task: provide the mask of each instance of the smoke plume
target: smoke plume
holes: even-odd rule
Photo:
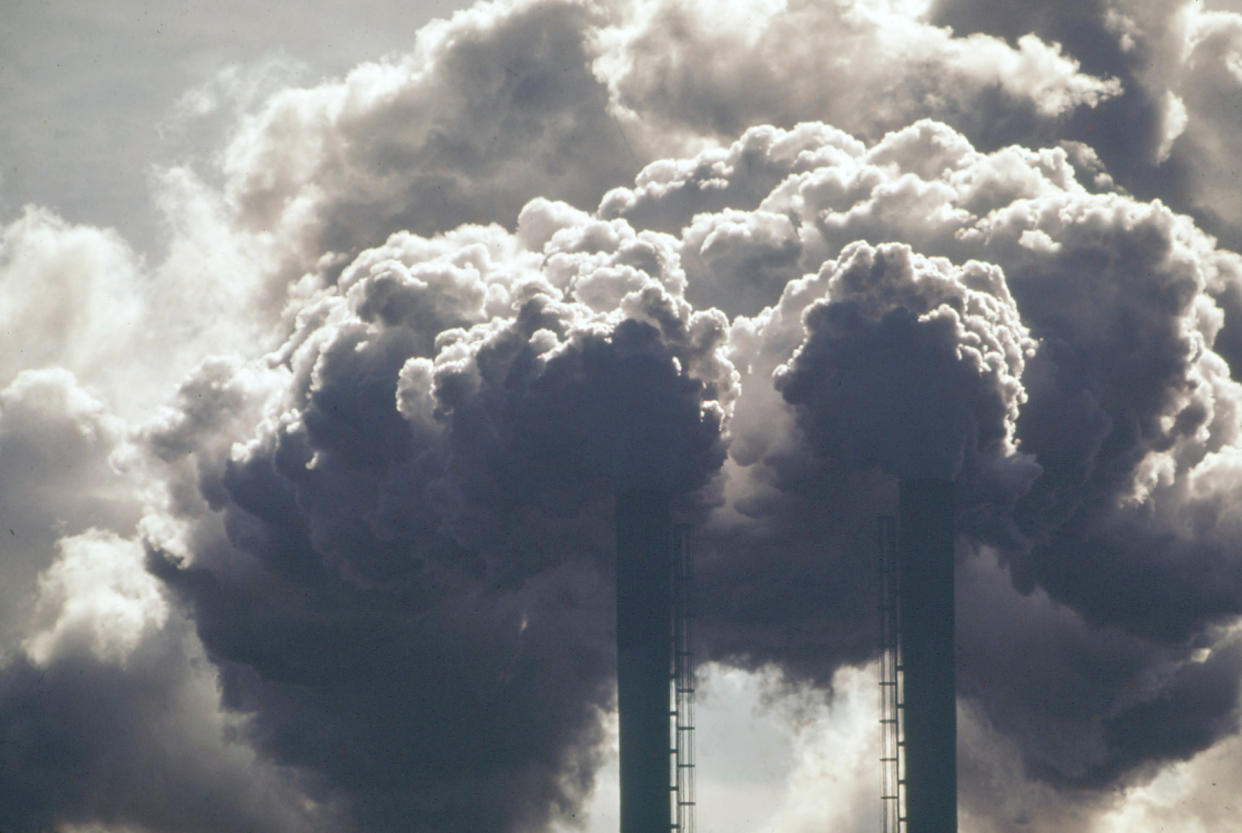
[[[1020,10],[967,2],[744,3],[723,15],[708,3],[531,2],[482,4],[419,32],[412,50],[308,88],[283,90],[251,108],[210,172],[168,168],[156,178],[172,236],[166,260],[150,264],[112,232],[74,225],[33,207],[5,228],[0,256],[0,317],[28,355],[0,362],[0,493],[6,545],[0,588],[0,829],[541,831],[578,817],[596,787],[614,696],[612,495],[620,488],[661,488],[695,530],[702,659],[776,677],[791,690],[830,696],[834,674],[876,656],[874,516],[893,511],[899,477],[948,477],[958,482],[958,620],[963,816],[977,829],[1100,830],[1116,796],[1237,743],[1240,686],[1242,389],[1237,380],[1242,258],[1218,242],[1236,240],[1237,202],[1214,179],[1232,123],[1212,102],[1239,89],[1225,74],[1242,17],[1136,3],[1029,4]]]

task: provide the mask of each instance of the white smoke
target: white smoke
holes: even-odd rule
[[[981,831],[1022,823],[1100,829],[1163,810],[1117,808],[1111,796],[1212,760],[1236,733],[1242,561],[1235,550],[1242,390],[1234,379],[1242,260],[1201,229],[1236,219],[1214,172],[1227,152],[1230,41],[1237,15],[1120,4],[1091,23],[1150,64],[1104,65],[1044,37],[1006,31],[1025,11],[969,36],[940,25],[970,3],[755,3],[488,3],[421,31],[413,51],[262,100],[236,126],[215,170],[165,169],[157,180],[171,235],[167,258],[151,263],[117,235],[31,208],[5,228],[0,259],[1,322],[17,347],[0,362],[0,491],[10,552],[1,580],[0,761],[0,825],[29,829],[99,823],[147,829],[542,829],[581,810],[597,775],[612,696],[610,501],[616,487],[667,488],[699,530],[702,650],[722,666],[772,673],[802,691],[825,691],[873,655],[871,551],[860,536],[903,475],[956,476],[959,491],[964,816]],[[1083,138],[1099,111],[1157,101],[1145,150]],[[1189,190],[1148,199],[1165,181],[1142,172],[1182,163]],[[230,813],[187,802],[203,784],[239,798]],[[111,794],[98,788],[116,759],[135,764]],[[815,818],[791,793],[782,819]],[[171,702],[167,721],[148,720],[149,704]]]

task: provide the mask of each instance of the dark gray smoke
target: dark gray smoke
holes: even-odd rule
[[[697,374],[724,335],[712,314],[693,314],[652,275],[625,261],[653,262],[650,247],[628,233],[603,257],[566,238],[557,262],[568,270],[583,260],[581,292],[559,290],[529,255],[454,272],[460,248],[440,262],[411,255],[368,272],[351,267],[329,301],[330,314],[307,318],[288,342],[289,386],[279,397],[280,421],[259,428],[246,454],[213,459],[211,432],[177,419],[150,437],[169,459],[186,452],[197,457],[198,489],[213,504],[224,529],[196,542],[189,562],[154,551],[153,570],[191,609],[205,648],[220,668],[224,704],[249,715],[245,736],[268,757],[321,774],[366,830],[459,829],[525,830],[572,812],[594,782],[603,714],[612,700],[610,538],[612,492],[645,485],[690,495],[722,462],[718,395]],[[621,299],[631,315],[613,318],[593,312],[573,296],[602,293]],[[478,308],[506,294],[510,316],[486,318]],[[505,240],[499,229],[477,229],[477,238]],[[531,265],[527,275],[508,272],[524,259]]]
[[[1223,127],[1202,114],[1237,21],[1150,10],[1144,4],[1030,5],[1011,11],[940,2],[930,19],[1003,35],[957,37],[888,3],[789,3],[780,15],[756,3],[744,28],[709,3],[655,4],[641,13],[608,4],[532,2],[481,8],[425,32],[415,55],[361,68],[345,79],[272,97],[238,132],[221,165],[224,193],[200,199],[226,219],[195,229],[156,285],[201,251],[237,250],[236,273],[179,279],[213,297],[246,297],[249,322],[218,343],[198,312],[142,335],[141,344],[193,345],[201,357],[162,410],[127,424],[103,400],[117,392],[62,326],[66,370],[31,370],[0,380],[0,487],[8,546],[0,595],[0,828],[27,831],[93,824],[148,830],[542,831],[575,818],[594,789],[614,697],[612,499],[618,488],[668,490],[679,518],[695,523],[701,657],[826,692],[837,669],[875,657],[874,516],[893,510],[898,477],[955,477],[958,487],[960,704],[964,712],[962,809],[984,829],[1091,827],[1115,792],[1144,784],[1172,764],[1218,753],[1238,733],[1242,389],[1236,380],[1242,260],[1201,229],[1232,223],[1234,204],[1198,178]],[[82,271],[142,268],[116,240],[30,219],[7,229],[0,272],[49,289],[71,318],[85,303],[55,283],[70,236]],[[1154,199],[1183,183],[1185,215]],[[1102,126],[1120,113],[1133,117],[1131,132]]]
[[[963,686],[998,728],[1021,742],[1032,774],[1053,784],[1104,788],[1207,747],[1236,727],[1235,651],[1214,645],[1213,628],[1237,613],[1242,577],[1212,506],[1229,497],[1201,483],[1236,436],[1233,383],[1210,347],[1215,328],[1203,274],[1220,255],[1190,223],[1160,207],[1080,188],[1063,151],[980,154],[942,125],[925,124],[794,174],[754,205],[739,195],[726,212],[699,216],[679,241],[539,201],[524,210],[517,238],[493,227],[455,232],[452,246],[403,235],[364,255],[303,315],[276,363],[281,378],[242,451],[212,440],[212,430],[177,418],[149,436],[168,460],[189,453],[214,517],[186,560],[156,553],[154,569],[191,607],[205,646],[221,669],[226,705],[250,714],[247,737],[271,758],[321,774],[370,829],[394,829],[413,816],[431,830],[461,823],[527,830],[576,805],[591,785],[601,712],[610,706],[609,496],[618,486],[657,485],[681,496],[682,509],[707,520],[700,537],[703,634],[709,657],[750,667],[774,664],[790,678],[827,682],[838,663],[863,661],[874,651],[871,518],[890,507],[895,476],[942,476],[959,480],[964,547],[1006,562],[1021,593],[1045,593],[1068,611],[1045,647],[1015,653],[993,635],[1031,631],[1003,590],[975,598],[964,584]],[[863,236],[806,276],[771,287],[759,315],[732,319],[687,305],[692,286],[678,264],[689,242],[748,225],[756,208],[787,229],[716,254],[750,262],[765,246],[803,264],[840,239]],[[919,222],[926,248],[960,258],[927,257],[877,236]],[[926,175],[892,166],[925,159],[928,145],[941,149],[943,173]],[[1091,669],[1077,677],[1058,668],[1075,655]],[[745,274],[723,268],[697,274],[703,282]],[[899,195],[922,194],[917,213]],[[857,184],[825,189],[847,175]]]

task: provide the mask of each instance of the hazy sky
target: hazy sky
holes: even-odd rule
[[[699,828],[704,833],[873,832],[879,823],[874,518],[893,509],[898,477],[957,479],[960,821],[963,833],[1239,830],[1242,571],[1242,222],[1237,137],[1242,134],[1242,6],[1222,2],[810,0],[529,0],[483,4],[434,23],[451,5],[366,2],[275,7],[229,1],[216,5],[10,3],[0,36],[0,604],[0,830],[121,833],[268,831],[602,832],[616,829],[611,497],[619,487],[664,488],[694,532],[699,582]]]
[[[210,4],[150,2],[127,0],[98,4],[14,0],[6,5],[6,24],[0,32],[0,104],[7,115],[0,126],[0,145],[6,153],[0,178],[0,212],[9,217],[28,202],[53,207],[71,221],[116,227],[144,248],[161,246],[149,185],[150,167],[219,151],[232,110],[215,119],[193,107],[201,92],[219,88],[221,73],[235,73],[247,96],[261,96],[291,82],[312,83],[343,72],[360,62],[410,48],[418,27],[465,4],[444,0],[281,3],[263,4],[229,0]]]

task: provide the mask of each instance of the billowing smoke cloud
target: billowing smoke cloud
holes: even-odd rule
[[[985,34],[955,35],[971,4],[742,4],[746,26],[722,26],[704,3],[481,5],[421,33],[412,55],[358,68],[341,80],[273,95],[239,126],[212,179],[182,168],[160,178],[175,235],[166,262],[149,267],[118,238],[32,209],[5,230],[0,298],[35,280],[74,304],[37,306],[5,322],[33,356],[0,365],[0,494],[7,534],[0,614],[0,825],[24,831],[89,823],[147,830],[543,830],[576,815],[593,788],[613,699],[612,494],[622,487],[662,488],[696,530],[701,652],[719,665],[769,671],[803,690],[829,690],[840,668],[875,656],[874,515],[892,510],[897,477],[955,477],[959,492],[959,622],[964,814],[982,829],[1075,823],[1088,830],[1113,793],[1228,741],[1238,730],[1242,558],[1236,550],[1242,390],[1234,379],[1242,260],[1175,209],[1222,204],[1206,190],[1153,201],[1190,138],[1216,135],[1195,96],[1236,18],[1188,13],[1199,59],[1153,42],[1158,12],[1087,5],[1079,31],[1047,4],[972,17]],[[165,347],[177,390],[134,393],[167,405],[135,419],[122,398],[142,375],[115,369],[127,354]],[[1130,145],[1092,144],[1089,128],[1110,107],[1150,109]],[[200,282],[198,307],[131,334],[125,315],[150,312]],[[1177,104],[1156,94],[1172,67],[1184,74]],[[230,300],[247,304],[240,321],[213,319]],[[1131,50],[1162,56],[1141,73]]]
[[[978,0],[935,0],[928,10],[928,19],[962,33],[985,33],[1011,41],[1031,33],[1063,45],[1080,60],[1085,71],[1120,80],[1121,92],[1092,109],[1078,109],[1065,135],[1092,145],[1123,185],[1146,198],[1156,196],[1193,215],[1212,232],[1236,248],[1240,207],[1234,190],[1225,186],[1220,172],[1233,170],[1231,137],[1236,130],[1237,105],[1242,92],[1236,70],[1240,30],[1236,8],[1229,12],[1206,8],[1204,3],[1185,0],[1170,3],[1095,1],[1080,3],[1051,0],[1006,10]]]
[[[788,162],[790,176],[754,206],[759,218],[781,217],[782,235],[751,235],[737,251],[753,261],[761,248],[801,272],[827,252],[841,252],[810,278],[770,286],[770,311],[734,322],[735,345],[752,362],[731,422],[731,460],[740,467],[731,490],[737,515],[758,520],[796,501],[807,501],[796,517],[812,516],[825,502],[856,518],[857,489],[826,485],[868,465],[895,473],[957,475],[964,497],[962,525],[977,545],[1002,553],[1021,592],[1039,587],[1096,628],[1116,628],[1137,641],[1125,652],[1083,630],[1084,649],[1117,665],[1115,687],[1102,683],[1103,671],[1088,674],[1091,695],[1070,685],[1063,702],[1081,704],[1080,725],[1066,732],[1060,702],[1042,703],[1033,677],[1011,673],[1004,678],[1026,680],[992,704],[996,721],[1012,721],[1022,699],[1050,723],[1030,726],[1029,758],[1067,777],[1110,779],[1154,757],[1183,757],[1237,723],[1230,651],[1215,659],[1216,678],[1192,658],[1212,644],[1211,628],[1236,615],[1242,587],[1226,509],[1232,487],[1202,491],[1198,484],[1230,482],[1239,389],[1211,347],[1223,318],[1208,292],[1236,271],[1236,255],[1215,249],[1210,238],[1162,206],[1082,187],[1065,150],[1033,152],[1013,147],[982,155],[945,127],[924,122],[864,150],[831,139],[828,163],[804,172]],[[697,163],[652,170],[639,190],[611,194],[603,205],[638,216],[697,189],[709,157],[734,160],[761,141],[749,134],[727,152],[711,152]],[[815,615],[841,571],[821,547],[830,537],[818,528],[805,543],[807,569],[794,584],[820,594],[803,602],[783,598],[785,609],[801,611],[797,633],[820,633]],[[1192,710],[1205,728],[1170,732],[1168,744],[1143,745],[1157,710],[1212,692]],[[723,248],[707,229],[738,230],[741,197],[729,212],[697,216],[683,239],[703,251]],[[1093,763],[1080,769],[1039,754],[1041,734],[1092,744]],[[744,195],[747,175],[764,164],[732,167],[717,163],[715,189]],[[987,650],[962,667],[968,686],[979,685],[1004,663]],[[970,635],[996,631],[999,606],[963,635],[966,655],[976,651]],[[916,240],[921,250],[964,263],[960,270],[880,240]],[[801,548],[784,532],[778,548],[787,571]],[[740,555],[749,575],[762,575],[763,557]],[[792,652],[801,640],[778,629],[774,637]],[[790,156],[778,141],[763,161]],[[852,622],[865,615],[842,594]],[[771,379],[780,397],[765,392],[760,379]],[[1121,698],[1122,681],[1143,691]],[[807,451],[817,460],[808,477]]]
[[[280,378],[244,448],[216,441],[212,427],[175,412],[150,432],[149,443],[171,462],[192,458],[198,489],[216,512],[184,553],[156,550],[154,571],[191,606],[206,649],[221,667],[224,703],[253,714],[247,737],[274,759],[323,773],[346,796],[365,829],[404,829],[412,818],[426,829],[527,829],[573,809],[591,783],[602,714],[611,695],[609,525],[613,490],[638,485],[689,494],[703,485],[722,460],[719,400],[733,383],[720,356],[726,328],[719,312],[694,312],[666,287],[681,285],[671,238],[635,234],[623,221],[601,222],[562,206],[537,201],[522,213],[518,237],[494,227],[466,227],[434,241],[400,233],[346,268],[337,284],[305,307],[278,361]],[[205,367],[212,388],[244,399],[246,368]],[[196,378],[181,395],[187,403],[207,382]]]
[[[1091,108],[1122,91],[1117,78],[1089,76],[1056,45],[1030,35],[1011,45],[987,34],[956,38],[953,31],[921,21],[897,3],[819,3],[795,2],[741,4],[722,11],[717,3],[699,2],[654,5],[615,28],[603,60],[618,103],[640,115],[729,137],[756,123],[791,124],[815,116],[854,133],[874,137],[907,123],[911,112],[958,121],[971,134],[995,142],[1014,139],[1046,127],[1079,107]],[[733,55],[734,61],[713,60],[718,55]]]
[[[281,267],[273,272],[287,282],[328,253],[354,254],[402,228],[427,235],[466,222],[511,224],[523,204],[535,195],[591,207],[607,188],[627,183],[643,164],[701,146],[706,137],[730,140],[752,123],[769,122],[788,127],[815,118],[873,139],[910,121],[910,113],[972,120],[980,133],[997,132],[1013,142],[1035,125],[1051,128],[1077,108],[1091,108],[1121,91],[1116,80],[1088,75],[1055,47],[1031,37],[1014,48],[987,34],[963,39],[900,12],[861,5],[743,3],[737,26],[723,26],[713,5],[563,2],[485,3],[422,30],[410,55],[358,67],[340,81],[275,94],[247,120],[227,147],[219,173],[237,230],[262,238],[258,248]],[[704,73],[724,52],[740,57],[725,73]],[[819,32],[812,46],[802,35]],[[876,101],[893,101],[877,112]]]
[[[1221,253],[1190,224],[1162,207],[1080,187],[1066,151],[979,153],[948,127],[924,122],[870,147],[843,143],[823,126],[743,137],[726,157],[765,143],[776,151],[746,171],[778,166],[788,142],[804,142],[797,159],[816,158],[816,137],[828,137],[824,154],[748,205],[744,181],[719,188],[739,195],[727,210],[697,215],[680,239],[538,199],[521,212],[517,232],[470,226],[431,240],[403,233],[361,256],[303,307],[286,345],[261,367],[205,368],[215,390],[260,390],[251,429],[225,422],[226,444],[186,406],[147,436],[164,458],[184,466],[213,512],[185,551],[158,554],[156,572],[191,605],[205,646],[223,668],[226,704],[252,713],[251,740],[277,760],[369,786],[353,797],[370,826],[388,828],[413,815],[441,827],[459,818],[522,827],[572,805],[589,783],[599,711],[609,706],[608,499],[618,485],[655,484],[684,496],[687,511],[703,515],[704,635],[717,658],[752,666],[775,663],[793,678],[828,679],[837,664],[871,654],[869,549],[858,533],[891,498],[892,476],[956,476],[963,492],[962,527],[968,541],[1004,558],[1024,593],[1037,586],[1067,608],[1068,623],[1040,630],[1054,659],[1041,668],[1030,650],[1003,676],[1008,647],[990,642],[1013,609],[1012,590],[983,593],[969,603],[962,673],[970,696],[1024,749],[1033,772],[1059,783],[1109,784],[1146,763],[1198,752],[1235,727],[1232,651],[1211,652],[1211,625],[1236,612],[1240,577],[1220,508],[1230,490],[1195,485],[1219,478],[1235,436],[1237,388],[1210,347],[1221,317],[1204,290]],[[767,305],[755,316],[692,310],[682,255],[692,244],[721,261],[782,253],[794,275],[825,252],[839,252],[806,276],[751,288]],[[1066,692],[1049,701],[1040,695],[1064,651],[1113,667],[1058,681]],[[495,767],[457,783],[453,761],[478,759]],[[683,201],[694,180],[667,183],[652,200]],[[617,191],[604,201],[638,214],[644,196]],[[1166,731],[1164,713],[1193,715],[1195,726]],[[702,171],[703,162],[652,168],[645,194],[660,171]],[[700,271],[699,280],[737,280],[743,269]],[[919,240],[929,257],[878,235]],[[734,231],[765,226],[779,233],[746,237]],[[1192,529],[1178,528],[1188,510],[1201,518]]]
[[[4,508],[5,557],[2,564],[0,706],[0,804],[6,829],[39,830],[65,824],[134,825],[154,830],[330,829],[336,813],[315,803],[245,746],[230,740],[237,720],[220,708],[214,677],[189,624],[171,608],[159,581],[145,569],[146,552],[134,533],[141,509],[133,468],[138,462],[126,448],[124,423],[64,370],[26,371],[0,393],[0,503]]]

